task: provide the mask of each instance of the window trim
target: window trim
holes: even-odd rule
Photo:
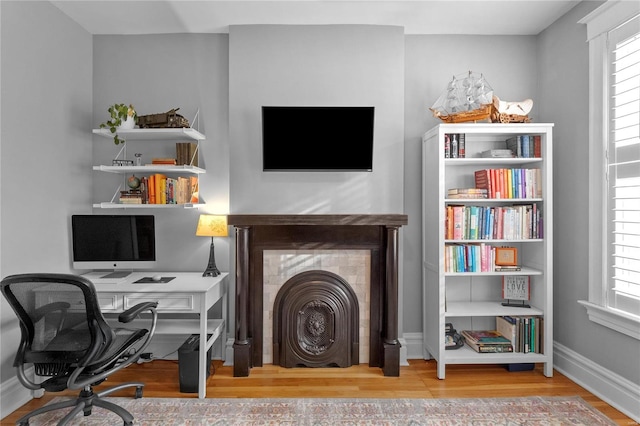
[[[577,301],[586,308],[590,320],[594,322],[640,340],[640,319],[621,311],[606,306],[607,279],[603,267],[606,263],[605,230],[602,226],[603,221],[607,214],[604,197],[606,193],[606,166],[604,161],[605,147],[601,142],[607,138],[607,127],[603,124],[608,122],[608,111],[605,107],[608,94],[608,71],[606,41],[608,31],[622,24],[640,12],[640,3],[633,1],[607,1],[577,23],[587,24],[587,36],[589,44],[589,147],[589,269],[589,292],[588,301],[582,300]]]

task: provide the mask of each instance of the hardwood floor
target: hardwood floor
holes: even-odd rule
[[[445,380],[436,379],[436,361],[410,360],[410,366],[401,367],[400,377],[384,377],[379,368],[371,368],[364,364],[345,369],[335,368],[318,369],[306,368],[288,369],[271,365],[252,369],[248,378],[234,378],[232,367],[222,366],[220,361],[214,361],[215,373],[208,379],[207,398],[304,398],[316,397],[355,398],[465,398],[539,396],[579,396],[620,425],[638,425],[634,421],[556,371],[552,378],[546,378],[539,367],[532,371],[510,372],[500,366],[472,365],[448,366]],[[180,393],[177,361],[155,360],[148,363],[133,365],[114,375],[96,389],[109,387],[122,382],[138,380],[145,382],[144,397],[163,397],[198,398],[196,393]],[[16,419],[58,395],[75,395],[75,393],[46,394],[43,398],[31,401],[2,420],[2,425],[15,424]],[[113,396],[133,396],[133,387],[111,395]]]

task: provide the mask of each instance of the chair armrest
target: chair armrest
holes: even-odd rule
[[[122,323],[126,323],[130,322],[141,313],[146,310],[153,312],[153,309],[157,308],[158,302],[144,302],[136,305],[128,309],[120,314],[117,320]]]

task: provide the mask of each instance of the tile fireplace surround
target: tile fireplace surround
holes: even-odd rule
[[[385,376],[399,376],[400,346],[398,339],[398,238],[399,228],[408,223],[407,215],[395,214],[373,215],[365,214],[330,215],[302,214],[298,215],[239,215],[233,214],[228,216],[228,223],[236,228],[236,326],[234,346],[234,377],[248,377],[251,367],[263,365],[263,309],[264,250],[370,250],[369,365],[381,368]]]

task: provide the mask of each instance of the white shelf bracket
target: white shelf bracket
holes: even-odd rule
[[[122,188],[122,184],[120,184],[117,189],[112,198],[110,202],[113,203],[115,203],[116,198],[120,192],[121,188]]]
[[[191,123],[191,128],[194,128],[194,123],[196,126],[195,128],[198,132],[199,130],[199,110],[198,108],[193,119]]]

